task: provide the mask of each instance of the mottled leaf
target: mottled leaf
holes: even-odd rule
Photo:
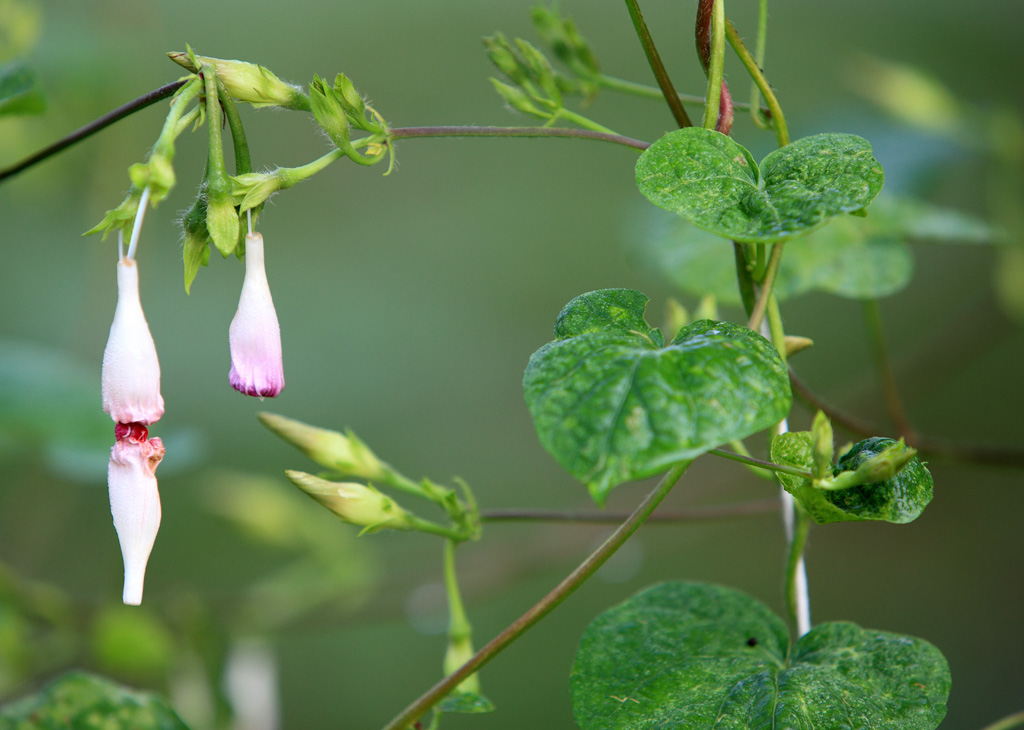
[[[736,590],[705,584],[673,582],[654,586],[602,614],[585,630],[570,679],[575,719],[581,730],[779,730],[789,728],[796,730],[933,730],[945,716],[950,684],[949,666],[937,648],[921,639],[862,628],[852,623],[821,623],[790,648],[785,623],[760,602]]]
[[[525,395],[540,441],[563,467],[587,485],[596,503],[603,504],[610,489],[621,483],[650,476],[680,461],[690,459],[721,444],[759,431],[782,419],[789,410],[791,399],[786,368],[770,343],[747,328],[727,322],[703,320],[684,327],[667,347],[660,331],[648,325],[643,316],[648,297],[634,290],[611,289],[587,293],[571,301],[559,315],[555,330],[556,338],[532,355],[524,377]]]
[[[133,730],[187,730],[186,726],[164,701],[151,694],[129,690],[100,677],[78,672],[66,675],[50,684],[40,692],[0,708],[0,730],[106,730],[126,728]]]
[[[785,489],[790,492],[819,524],[846,521],[879,520],[901,524],[911,522],[921,514],[933,497],[933,482],[930,474],[921,462],[915,457],[894,476],[884,481],[835,491],[823,489],[800,477],[782,473],[778,475]],[[813,469],[811,432],[791,432],[779,435],[772,441],[771,456],[773,462],[808,470]],[[897,443],[891,439],[875,437],[857,443],[842,457],[832,470],[834,474],[855,471],[863,462]]]
[[[703,229],[729,239],[746,242],[773,243],[814,230],[840,214],[860,211],[866,207],[880,191],[885,176],[866,139],[847,134],[824,134],[802,139],[768,154],[759,167],[746,149],[725,135],[706,129],[691,127],[669,133],[650,146],[637,161],[636,178],[640,192],[654,204],[678,214]]]

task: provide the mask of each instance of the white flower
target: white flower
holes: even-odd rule
[[[273,397],[279,394],[285,385],[283,369],[280,329],[264,268],[264,248],[262,234],[250,233],[246,237],[245,263],[246,269],[238,308],[229,328],[229,340],[231,357],[230,384],[237,390],[247,395],[262,397]]]
[[[138,606],[142,599],[145,571],[161,520],[161,509],[155,471],[166,452],[160,438],[147,439],[145,427],[135,425],[117,429],[118,439],[112,448],[108,471],[108,483],[111,511],[122,553],[124,565],[123,603]]]
[[[122,258],[117,265],[118,300],[103,359],[102,372],[102,408],[118,423],[135,423],[150,424],[160,419],[164,412],[164,402],[160,392],[160,369],[154,342],[143,312],[139,296],[138,268],[135,259]]]

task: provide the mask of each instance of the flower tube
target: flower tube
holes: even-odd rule
[[[101,382],[103,410],[109,414],[115,422],[126,424],[133,423],[150,424],[160,419],[164,412],[164,403],[160,390],[160,369],[154,342],[141,306],[137,262],[131,258],[121,258],[117,264],[118,301],[103,358]]]
[[[246,237],[245,263],[246,269],[238,307],[229,329],[229,341],[231,357],[229,380],[233,388],[246,395],[262,397],[276,397],[284,387],[284,382],[280,328],[265,272],[263,239],[260,233],[249,233]]]
[[[124,565],[123,603],[130,605],[139,605],[142,599],[145,571],[161,520],[161,509],[155,471],[166,452],[160,438],[147,439],[148,433],[142,425],[116,426],[117,441],[112,448],[108,469],[108,483],[111,511],[122,553]]]

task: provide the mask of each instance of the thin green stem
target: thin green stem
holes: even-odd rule
[[[766,52],[767,18],[768,12],[768,0],[759,0],[758,27],[755,45],[754,60],[758,68],[763,69]],[[753,121],[759,128],[768,128],[769,124],[762,113],[760,108],[761,98],[760,88],[756,82],[752,80],[751,89],[751,101],[749,107]]]
[[[777,498],[730,504],[653,514],[647,520],[647,524],[673,524],[722,520],[756,516],[776,512],[780,504]],[[569,522],[585,524],[619,524],[629,517],[629,514],[613,512],[571,512],[561,511],[511,508],[480,511],[481,520],[487,522],[505,522],[528,521],[551,522]]]
[[[777,276],[783,251],[784,242],[774,243],[756,304],[748,322],[748,327],[757,332],[761,326],[769,300],[773,292],[774,282]]]
[[[615,143],[643,151],[649,147],[650,143],[616,134],[583,129],[544,127],[437,126],[421,127],[391,128],[388,135],[391,140],[428,137],[526,137],[530,138],[543,137],[555,137],[585,139]]]
[[[751,270],[748,264],[744,249],[744,244],[739,243],[734,241],[733,244],[738,284],[742,302],[748,315],[752,314],[756,301],[756,295]]]
[[[714,130],[718,124],[724,67],[725,23],[724,0],[714,0],[711,21],[711,38],[708,68],[708,83],[702,123],[703,128]]]
[[[406,517],[413,530],[443,537],[458,542],[466,541],[467,536],[463,531],[453,527],[444,526],[418,517],[410,513]]]
[[[786,146],[789,142],[788,128],[781,107],[760,67],[757,62],[746,48],[731,21],[727,20],[725,29],[727,38],[737,55],[760,90],[771,113],[772,124],[775,130],[779,147]]]
[[[608,135],[617,136],[614,131],[586,117],[565,108],[560,108],[556,113],[556,118],[561,118],[573,123],[585,129],[603,133]]]
[[[785,334],[780,309],[774,290],[770,295],[767,310],[767,314],[772,342],[776,348],[784,364],[788,365],[787,351]]]
[[[1013,728],[1024,727],[1024,710],[1007,716],[989,725],[985,726],[982,730],[1010,730]]]
[[[107,113],[32,155],[0,171],[0,182],[40,163],[81,141],[88,138],[120,120],[136,112],[172,95],[185,84],[187,80],[180,80],[162,86],[127,103]]]
[[[804,597],[806,593],[806,587],[801,587],[800,583],[805,573],[802,566],[804,558],[804,551],[811,521],[809,514],[796,503],[796,519],[787,562],[786,592],[789,611],[792,619],[797,628],[798,637],[804,635],[810,628],[809,608]]]
[[[646,56],[660,88],[663,96],[670,109],[679,128],[688,127],[693,125],[678,96],[658,52],[638,4],[638,0],[625,0],[633,24]]]
[[[889,415],[900,434],[905,437],[912,436],[913,432],[902,403],[895,377],[887,351],[878,300],[866,298],[861,304],[869,341],[880,383]]]
[[[243,124],[234,101],[227,92],[221,79],[217,78],[217,93],[232,135],[236,175],[246,174],[252,171],[251,157]]]
[[[448,633],[449,645],[444,664],[444,672],[449,673],[454,671],[472,656],[472,628],[465,611],[458,584],[455,560],[455,549],[458,543],[452,539],[445,542],[444,559],[444,578],[449,610],[449,624]],[[459,685],[460,690],[479,693],[479,680],[475,674],[470,676]]]
[[[217,91],[217,77],[212,65],[206,65],[201,70],[204,81],[206,96],[206,106],[208,133],[208,180],[227,189],[227,174],[224,163],[221,131],[222,121],[222,113]]]
[[[406,708],[385,726],[384,730],[408,730],[421,717],[470,675],[477,671],[558,606],[589,578],[619,549],[650,515],[661,501],[665,498],[688,467],[691,462],[683,462],[671,468],[658,485],[608,539],[550,592],[474,655],[468,662],[426,692]]]
[[[803,470],[762,460],[746,455],[731,452],[716,448],[709,451],[707,453],[724,458],[762,469],[775,472],[789,474],[801,477],[809,480],[814,478],[812,474]]]
[[[631,94],[642,98],[657,99],[663,99],[662,91],[657,87],[600,74],[597,78],[597,82],[604,88],[614,91]],[[706,97],[699,95],[678,93],[678,97],[682,103],[704,106],[706,102]],[[736,109],[749,110],[750,104],[743,102],[733,102]],[[761,107],[760,111],[765,113],[769,112],[768,107]]]

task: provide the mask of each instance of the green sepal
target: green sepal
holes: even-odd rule
[[[101,240],[105,240],[110,233],[120,229],[126,238],[130,236],[133,223],[138,211],[138,206],[141,201],[142,189],[133,186],[124,200],[115,208],[108,211],[97,225],[85,232],[83,236],[102,233]]]
[[[525,114],[542,119],[549,120],[553,118],[553,114],[547,111],[542,110],[534,104],[530,97],[522,90],[492,77],[490,80],[495,89],[510,107]]]
[[[214,197],[214,192],[210,190],[207,197],[207,206],[205,223],[210,239],[225,258],[235,251],[238,244],[240,227],[239,215],[232,201],[231,193],[222,193]]]
[[[565,305],[555,327],[556,339],[533,353],[524,375],[524,394],[541,443],[566,470],[586,484],[595,503],[603,505],[612,487],[627,481],[648,477],[727,442],[749,436],[786,417],[791,401],[787,370],[775,349],[765,338],[738,324],[703,320],[684,327],[666,347],[660,331],[648,325],[644,317],[647,297],[635,290],[611,289],[583,294]]]
[[[210,247],[212,243],[206,223],[207,205],[205,190],[201,190],[191,207],[182,218],[183,243],[184,283],[186,293],[190,293],[190,287],[200,267],[208,265],[210,254]]]
[[[886,728],[902,730],[934,730],[944,718],[951,682],[948,663],[936,647],[919,638],[863,628],[848,622],[819,624],[791,646],[786,624],[764,604],[737,590],[708,584],[671,582],[651,587],[603,613],[584,632],[571,674],[573,712],[580,730],[707,730]]]
[[[779,473],[779,478],[784,488],[794,496],[818,524],[847,521],[879,520],[900,524],[911,522],[921,514],[934,495],[931,474],[916,457],[914,451],[891,439],[875,437],[857,443],[846,452],[832,469],[829,477],[811,481],[791,474]],[[772,462],[814,472],[814,439],[811,432],[790,432],[775,436],[771,446]]]
[[[758,167],[747,149],[727,136],[711,130],[691,127],[668,133],[645,150],[636,164],[636,180],[641,193],[656,205],[680,215],[701,228],[731,240],[752,243],[773,243],[815,230],[836,216],[865,208],[882,188],[884,174],[866,139],[846,134],[823,134],[802,139],[770,153]]]
[[[532,21],[539,35],[551,48],[555,56],[577,75],[584,84],[582,91],[588,97],[596,93],[599,87],[597,79],[600,74],[600,68],[596,57],[587,41],[582,37],[572,18],[562,18],[552,9],[542,6],[535,6],[531,12]]]

